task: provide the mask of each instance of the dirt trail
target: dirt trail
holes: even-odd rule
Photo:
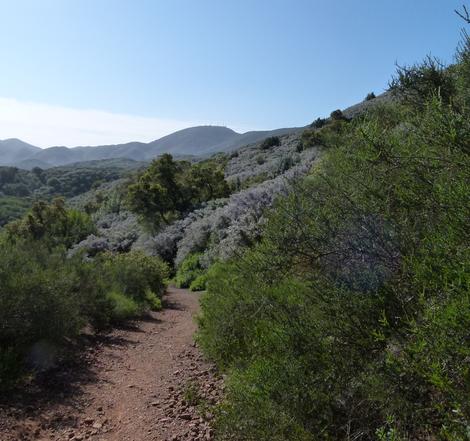
[[[78,372],[75,366],[48,374],[40,390],[27,397],[12,397],[9,404],[0,404],[0,440],[46,440],[141,441],[209,440],[213,438],[213,431],[210,427],[210,406],[218,401],[222,387],[221,380],[216,378],[213,367],[204,361],[193,342],[193,338],[196,327],[194,316],[198,310],[198,295],[185,290],[170,288],[165,298],[166,308],[124,329],[117,329],[92,345],[88,352],[83,354],[80,363],[87,367]]]

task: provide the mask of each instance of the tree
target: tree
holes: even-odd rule
[[[41,201],[35,203],[30,211],[24,218],[6,225],[7,235],[11,242],[15,242],[19,240],[38,241],[42,241],[50,248],[57,246],[64,246],[68,248],[74,244],[82,240],[95,231],[95,227],[89,216],[76,210],[70,210],[66,209],[64,199],[57,198],[51,204]]]
[[[228,184],[225,180],[223,171],[209,162],[193,165],[188,172],[187,181],[190,187],[195,202],[199,203],[216,198],[229,196],[230,188]]]
[[[1,167],[0,170],[0,185],[2,185],[15,182],[15,179],[17,175],[18,171],[18,169],[14,167]]]
[[[164,154],[161,158],[154,160],[150,166],[139,178],[135,184],[129,186],[129,201],[131,209],[142,216],[149,223],[157,226],[162,222],[168,224],[170,220],[171,213],[175,212],[180,213],[187,209],[187,196],[181,191],[180,176],[184,169],[188,167],[187,163],[179,162],[175,162],[170,154]]]
[[[277,136],[273,136],[265,139],[261,145],[261,149],[266,150],[276,146],[280,146],[281,144],[280,138]]]
[[[193,165],[186,161],[175,161],[171,155],[167,154],[152,162],[149,168],[138,178],[137,182],[129,186],[128,193],[128,199],[131,210],[140,215],[151,227],[158,228],[162,223],[169,224],[174,218],[182,215],[201,203],[214,198],[223,197],[229,195],[229,187],[220,168],[211,161],[201,163]]]

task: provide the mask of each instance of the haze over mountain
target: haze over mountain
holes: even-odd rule
[[[149,143],[133,142],[123,144],[88,147],[83,146],[71,148],[60,146],[43,149],[33,146],[16,139],[9,139],[0,141],[0,165],[9,165],[27,169],[37,166],[44,168],[69,164],[85,161],[119,158],[124,158],[142,161],[150,160],[164,153],[170,153],[175,156],[203,156],[218,152],[225,152],[233,150],[245,145],[259,141],[269,136],[280,135],[296,131],[298,128],[285,128],[269,131],[253,131],[241,134],[227,127],[215,126],[199,126],[181,130]]]

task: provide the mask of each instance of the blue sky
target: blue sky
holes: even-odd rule
[[[223,124],[239,130],[262,129],[302,125],[337,108],[343,108],[360,100],[370,91],[381,92],[385,88],[397,62],[404,64],[420,60],[429,53],[451,62],[463,23],[453,12],[463,0],[96,0],[0,0],[0,138],[19,137],[43,147],[54,144],[76,145],[137,140],[149,141],[179,128],[196,124]]]

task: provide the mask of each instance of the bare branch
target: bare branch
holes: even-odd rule
[[[464,4],[463,7],[463,11],[455,10],[455,13],[459,16],[466,22],[469,24],[470,24],[470,13],[466,6]]]

